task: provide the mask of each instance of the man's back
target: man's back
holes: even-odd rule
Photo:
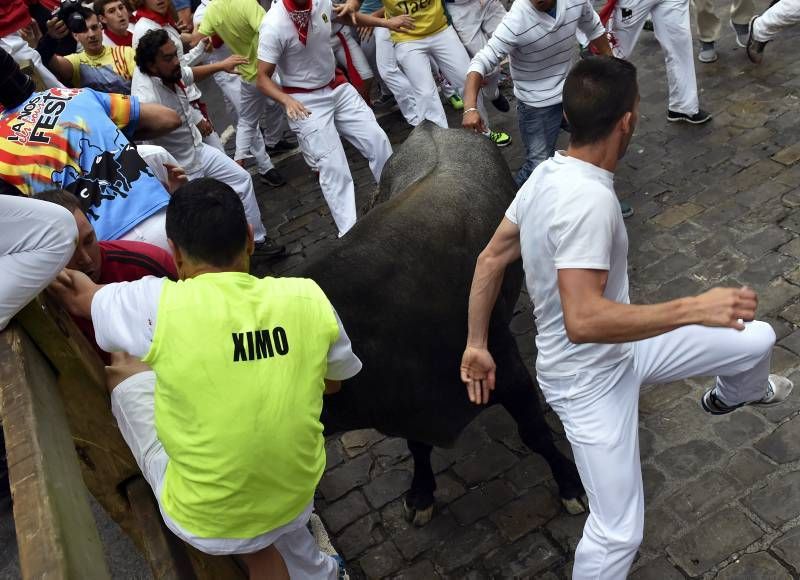
[[[261,23],[266,13],[257,0],[213,0],[207,7],[197,31],[207,35],[218,34],[232,52],[248,58],[248,64],[238,66],[243,80],[250,82],[255,80],[257,72],[257,60],[258,34]]]
[[[583,161],[557,153],[554,157],[540,164],[519,192],[506,213],[506,217],[517,224],[520,230],[520,241],[528,291],[535,306],[534,312],[537,326],[537,371],[561,375],[571,374],[591,368],[610,366],[628,355],[629,349],[626,344],[572,344],[567,337],[558,285],[557,270],[571,268],[607,270],[609,274],[604,296],[616,302],[628,303],[627,253],[628,245],[627,235],[613,187],[613,174]]]

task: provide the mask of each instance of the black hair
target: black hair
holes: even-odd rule
[[[125,0],[95,0],[93,4],[93,9],[95,13],[99,16],[104,14],[105,8],[107,5],[113,2],[121,1],[124,7],[130,12],[130,8]]]
[[[33,198],[57,204],[65,208],[71,212],[77,211],[83,213],[78,198],[72,193],[62,189],[56,188],[47,190],[37,193],[32,196]]]
[[[4,50],[0,47],[0,84],[3,88],[0,92],[0,104],[7,109],[14,109],[20,105],[33,94],[35,87],[31,78],[22,72],[15,60]]]
[[[635,66],[627,60],[606,56],[593,56],[581,60],[572,68],[565,81],[562,100],[564,112],[571,128],[570,143],[579,146],[597,142],[610,135],[617,122],[627,113],[633,110],[638,92],[638,87]]]
[[[162,46],[171,41],[167,32],[163,29],[154,29],[145,33],[139,41],[135,54],[135,62],[142,73],[149,74],[148,67],[155,63],[157,57]]]
[[[221,268],[231,265],[246,247],[248,238],[248,225],[241,200],[230,186],[220,181],[210,178],[199,178],[184,184],[174,192],[168,204],[166,218],[166,233],[168,238],[190,258]]]

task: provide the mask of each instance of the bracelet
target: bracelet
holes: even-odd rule
[[[463,111],[462,116],[466,115],[467,113],[474,112],[478,112],[480,111],[476,108],[474,106]]]

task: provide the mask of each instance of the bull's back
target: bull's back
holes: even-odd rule
[[[513,196],[514,185],[505,162],[490,141],[462,130],[445,130],[428,123],[415,129],[386,165],[379,189],[381,201],[351,231],[328,250],[308,260],[296,274],[311,277],[323,288],[338,312],[364,366],[360,374],[346,382],[342,392],[328,399],[322,419],[329,431],[371,427],[389,434],[449,446],[478,410],[469,403],[457,373],[466,338],[468,296],[476,258],[491,237]],[[506,328],[521,284],[521,270],[517,265],[509,272],[493,323]]]

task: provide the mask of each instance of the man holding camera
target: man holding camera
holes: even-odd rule
[[[42,82],[45,88],[58,87],[63,87],[62,83],[47,69],[39,55],[28,43],[25,38],[27,31],[35,24],[29,11],[29,2],[25,0],[8,0],[0,4],[0,48],[12,56],[19,65],[23,67],[30,63]]]

